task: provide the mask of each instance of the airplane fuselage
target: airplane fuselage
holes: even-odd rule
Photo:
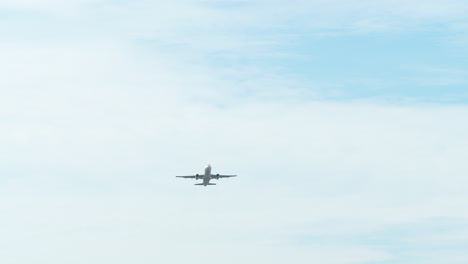
[[[211,178],[211,167],[212,166],[208,165],[205,167],[205,171],[203,181],[203,185],[206,186],[208,185]]]

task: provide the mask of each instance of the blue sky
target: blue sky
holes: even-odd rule
[[[0,262],[7,264],[40,263],[191,263],[288,262],[336,264],[367,263],[466,263],[468,259],[467,191],[468,115],[468,44],[468,1],[404,1],[288,0],[217,1],[186,0],[164,1],[52,0],[0,0],[0,121],[0,200]],[[215,173],[237,173],[239,178],[220,181],[215,188],[196,188],[193,181],[176,179],[173,175],[199,173],[210,162]]]

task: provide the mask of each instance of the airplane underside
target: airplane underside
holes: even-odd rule
[[[205,167],[205,171],[204,174],[200,175],[201,174],[182,176],[176,176],[176,177],[188,179],[187,178],[198,180],[201,179],[203,179],[203,183],[195,184],[196,185],[201,185],[205,186],[210,185],[217,185],[214,183],[210,183],[211,178],[212,179],[216,179],[216,180],[224,178],[236,177],[238,175],[228,175],[212,174],[211,171],[211,167],[212,166],[208,165]]]

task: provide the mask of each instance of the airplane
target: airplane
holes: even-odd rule
[[[190,178],[198,180],[199,179],[203,179],[203,183],[195,184],[196,185],[204,185],[205,187],[208,185],[217,185],[214,183],[209,183],[211,179],[217,179],[224,178],[235,177],[238,175],[228,175],[212,174],[211,171],[211,166],[208,164],[205,168],[205,170],[204,175],[199,175],[199,174],[187,176],[177,176],[175,177],[186,178]]]

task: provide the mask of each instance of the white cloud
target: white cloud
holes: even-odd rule
[[[1,161],[0,199],[2,203],[0,262],[7,264],[37,263],[172,262],[236,263],[243,261],[279,263],[286,261],[328,263],[362,263],[394,260],[398,254],[391,246],[396,242],[389,238],[379,247],[360,239],[369,235],[385,233],[395,227],[429,222],[435,218],[466,220],[467,182],[465,154],[468,150],[467,106],[393,105],[376,102],[321,102],[308,88],[314,85],[287,75],[274,75],[272,68],[234,67],[217,68],[201,60],[218,45],[237,52],[250,52],[257,39],[243,46],[242,31],[252,25],[266,28],[281,25],[294,15],[329,10],[330,20],[349,9],[366,13],[370,2],[357,5],[324,4],[315,9],[300,11],[301,1],[285,8],[284,16],[277,1],[260,13],[248,6],[235,13],[189,1],[170,5],[143,1],[118,7],[101,6],[94,10],[76,1],[73,8],[65,7],[54,13],[80,11],[53,30],[71,29],[70,33],[28,42],[18,34],[0,45],[0,77]],[[217,188],[195,188],[192,181],[175,179],[172,175],[200,172],[206,162],[212,163],[215,172],[240,174],[238,178],[219,181]],[[149,37],[182,47],[150,50],[135,44],[135,39]],[[61,5],[66,2],[6,2],[1,5],[34,8]],[[454,7],[435,15],[433,10],[421,10],[417,17],[433,17],[457,15]],[[386,8],[375,6],[374,15],[390,10],[398,14],[406,14],[395,6],[381,2]],[[211,43],[206,39],[218,39],[211,29],[220,33],[232,28],[238,30]],[[75,24],[79,18],[96,18],[83,25]],[[450,240],[451,231],[434,235]],[[418,9],[410,3],[403,8]],[[259,1],[257,7],[267,5]]]
[[[209,46],[208,51],[214,48],[237,49],[246,45],[250,48],[255,43],[272,41],[268,34],[277,34],[282,31],[282,38],[289,41],[294,35],[323,30],[344,33],[363,33],[393,30],[403,31],[412,30],[434,24],[443,25],[451,28],[467,22],[465,15],[468,10],[467,1],[446,1],[434,0],[422,2],[394,1],[350,1],[346,0],[324,1],[320,0],[310,1],[296,0],[285,3],[281,1],[231,1],[240,4],[224,7],[225,2],[214,1],[182,0],[168,2],[143,0],[135,1],[97,1],[81,0],[67,1],[57,0],[35,1],[17,1],[1,0],[0,7],[16,10],[27,10],[32,12],[49,13],[51,17],[66,22],[64,26],[75,33],[90,34],[119,37],[163,39],[172,44],[186,44],[195,45],[199,48]],[[53,28],[62,27],[54,23]]]
[[[217,88],[247,85],[223,78],[223,71],[182,63],[162,55],[150,65],[126,46],[92,43],[76,45],[5,47],[1,57],[11,65],[3,67],[1,110],[2,175],[3,225],[4,249],[2,263],[26,263],[36,260],[51,263],[113,262],[122,263],[134,260],[144,263],[171,259],[175,262],[187,261],[198,255],[205,262],[237,262],[247,256],[254,261],[283,261],[292,257],[297,261],[312,260],[323,263],[353,263],[376,262],[394,258],[392,250],[384,248],[376,249],[364,242],[348,243],[346,239],[382,232],[391,227],[427,221],[435,217],[465,219],[466,184],[467,168],[464,155],[468,149],[467,141],[468,127],[464,121],[468,110],[463,106],[411,105],[380,105],[372,103],[334,103],[294,100],[244,100],[233,91]],[[206,162],[213,163],[215,171],[240,174],[239,178],[220,181],[217,188],[194,188],[191,181],[175,179],[172,175],[198,172]],[[308,234],[320,235],[321,239],[312,239],[299,247],[294,239]],[[258,86],[265,82],[273,91],[280,91],[285,82],[273,83],[259,79]],[[329,237],[338,240],[323,245],[320,240]],[[226,104],[220,108],[215,105],[225,100]]]

